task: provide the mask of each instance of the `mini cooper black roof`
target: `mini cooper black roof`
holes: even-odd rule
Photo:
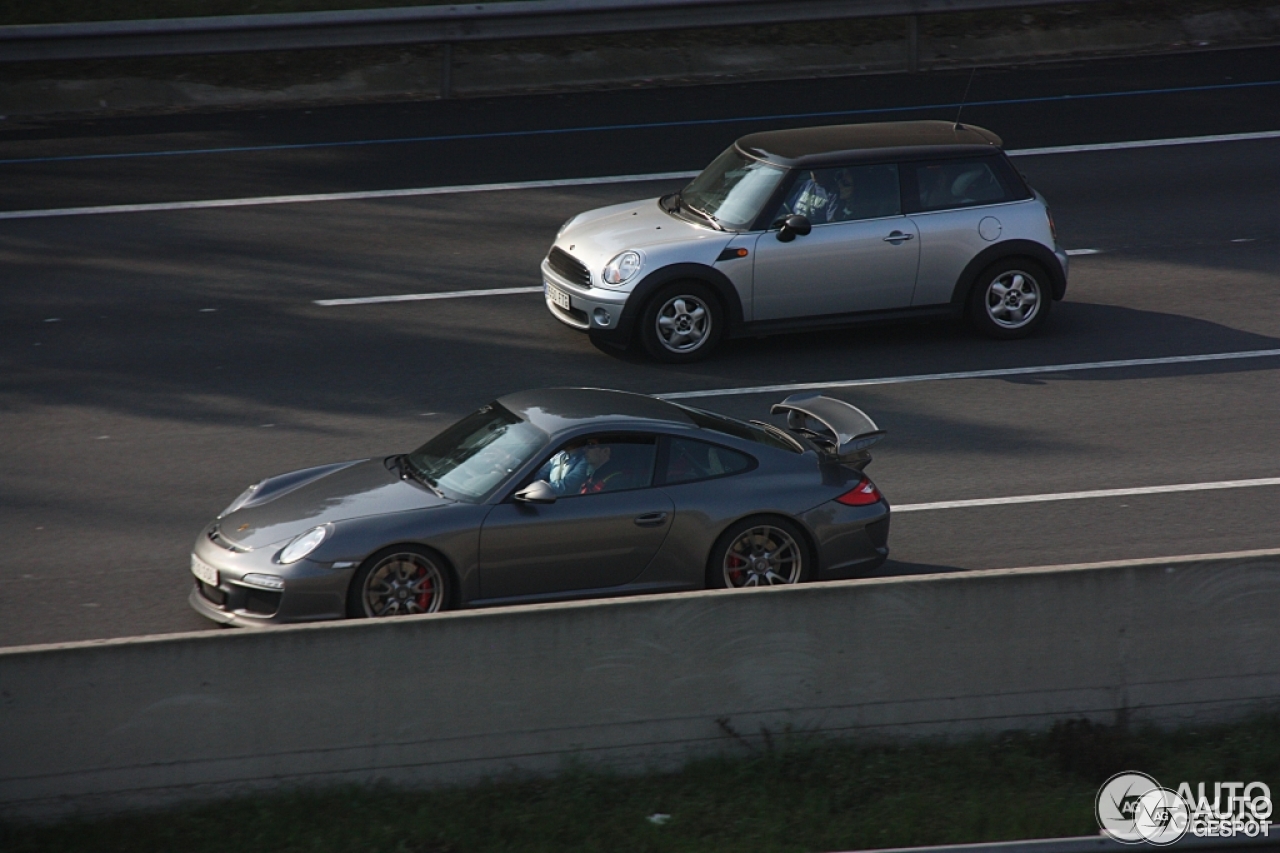
[[[971,155],[989,153],[1000,148],[1002,141],[997,135],[983,128],[943,121],[912,121],[837,125],[760,132],[743,137],[736,142],[736,147],[749,156],[790,168],[806,168],[880,161]]]

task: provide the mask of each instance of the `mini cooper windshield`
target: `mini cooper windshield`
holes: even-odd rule
[[[739,230],[749,228],[774,192],[785,173],[782,169],[745,156],[735,148],[730,148],[723,153],[677,195],[682,205],[727,229]]]
[[[409,475],[451,498],[474,501],[482,498],[508,476],[527,462],[549,440],[545,433],[514,415],[500,404],[493,403],[464,418],[403,458],[402,462]]]

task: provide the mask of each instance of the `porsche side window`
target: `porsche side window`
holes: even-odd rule
[[[733,450],[699,441],[674,437],[670,441],[664,483],[673,484],[717,478],[742,472],[754,467],[754,460],[745,454]]]
[[[571,442],[548,459],[535,474],[533,480],[546,480],[558,494],[563,496],[584,495],[648,487],[651,483],[656,453],[656,442],[652,436],[593,436]]]

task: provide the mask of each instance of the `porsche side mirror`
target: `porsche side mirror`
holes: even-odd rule
[[[799,214],[791,214],[781,220],[777,234],[777,239],[781,242],[791,242],[795,237],[808,235],[813,228],[807,217]]]
[[[531,504],[551,504],[557,500],[557,494],[548,482],[544,480],[537,480],[513,495],[514,500]]]

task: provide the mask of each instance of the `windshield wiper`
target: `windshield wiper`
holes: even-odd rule
[[[726,230],[719,222],[717,218],[713,215],[689,204],[681,199],[683,207],[703,217],[715,228],[722,231]]]
[[[409,478],[427,487],[439,497],[443,498],[446,496],[431,479],[417,469],[406,454],[398,457],[397,461],[401,474],[401,478]]]

